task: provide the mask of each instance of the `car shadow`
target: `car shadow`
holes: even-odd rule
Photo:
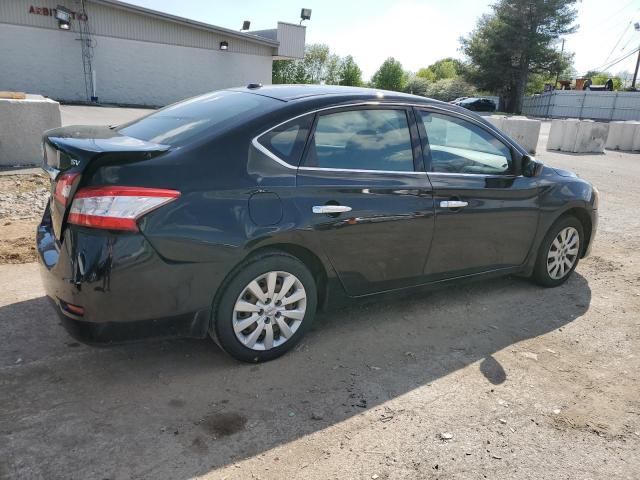
[[[296,349],[278,360],[256,366],[233,361],[209,340],[157,341],[98,349],[78,344],[65,334],[45,297],[0,307],[0,374],[2,412],[0,420],[0,472],[11,478],[190,478],[258,454],[336,424],[477,362],[479,375],[484,375],[488,388],[508,382],[512,373],[498,362],[493,354],[526,339],[541,336],[578,318],[589,308],[591,293],[586,279],[577,273],[564,285],[555,289],[541,289],[520,278],[509,277],[351,307],[320,315],[309,334]]]

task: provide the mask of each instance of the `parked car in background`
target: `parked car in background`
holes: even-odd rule
[[[467,109],[417,96],[368,89],[327,86],[252,86],[208,93],[167,107],[119,127],[71,126],[44,132],[44,168],[51,177],[51,198],[37,232],[37,246],[45,290],[70,333],[87,343],[102,343],[158,335],[210,337],[236,359],[253,362],[274,359],[293,347],[310,327],[317,309],[337,306],[358,298],[499,275],[521,274],[546,287],[563,284],[588,252],[596,231],[598,191],[573,174],[543,166],[516,143],[479,116]]]
[[[462,101],[470,97],[459,97],[453,100],[448,103],[457,104]]]
[[[492,100],[487,98],[477,97],[479,98],[474,97],[472,98],[466,98],[466,99],[456,103],[456,105],[463,107],[469,110],[475,111],[486,112],[495,112],[497,108],[496,103]]]

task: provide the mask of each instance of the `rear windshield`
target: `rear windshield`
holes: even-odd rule
[[[198,135],[212,133],[239,120],[247,119],[253,116],[248,112],[261,113],[277,104],[277,100],[257,95],[234,91],[216,91],[171,105],[147,116],[118,128],[119,132],[124,135],[150,142],[174,146],[181,146],[195,139]]]

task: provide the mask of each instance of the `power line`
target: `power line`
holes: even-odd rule
[[[637,1],[638,0],[632,0],[624,6],[603,20],[598,22],[598,24],[590,28],[592,30],[599,30],[606,26],[607,26],[607,31],[615,27],[617,25],[607,25],[610,21],[616,17]]]
[[[605,64],[593,69],[591,69],[583,73],[587,73],[589,71],[605,71],[629,57],[640,51],[640,46],[632,51],[623,56],[616,59],[610,63],[609,64]]]
[[[627,32],[632,22],[629,22],[618,39],[614,46],[609,53],[605,60],[605,64],[609,60],[611,56],[620,43],[620,42],[624,36]]]
[[[625,44],[620,51],[623,52],[630,43],[635,40],[635,38],[632,34],[632,36]]]

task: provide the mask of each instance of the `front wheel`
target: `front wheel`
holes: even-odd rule
[[[224,350],[238,360],[249,362],[267,361],[278,357],[292,348],[309,328],[313,320],[317,305],[317,289],[313,276],[306,266],[295,257],[279,252],[273,252],[260,255],[245,261],[223,288],[216,310],[213,336]]]
[[[575,269],[579,260],[584,237],[582,225],[578,219],[572,216],[562,217],[554,223],[543,240],[539,250],[533,275],[533,279],[542,286],[553,287],[560,285],[568,279]]]

